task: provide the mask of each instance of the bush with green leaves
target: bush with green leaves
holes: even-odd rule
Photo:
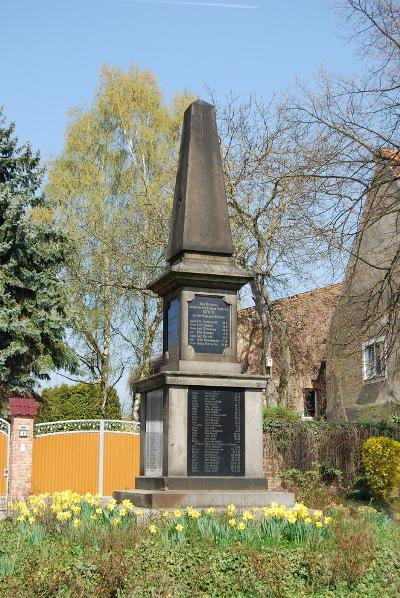
[[[43,402],[40,408],[37,422],[41,422],[80,419],[101,419],[101,393],[99,384],[90,384],[81,382],[75,385],[62,385],[46,389],[42,393]],[[120,402],[116,390],[110,387],[108,391],[107,408],[107,419],[120,419],[121,415],[121,411]]]
[[[263,411],[263,415],[264,423],[267,425],[277,420],[280,421],[300,421],[300,415],[296,412],[288,408],[284,407],[277,406],[275,407],[265,407]]]
[[[367,480],[372,490],[377,496],[386,501],[395,490],[399,491],[400,485],[400,442],[387,437],[371,437],[365,441],[362,450],[362,459],[365,470]]]

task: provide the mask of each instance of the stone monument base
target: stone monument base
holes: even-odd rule
[[[136,490],[117,490],[113,492],[113,497],[119,502],[127,498],[137,507],[161,510],[176,508],[183,508],[190,506],[197,508],[205,508],[209,507],[224,508],[233,503],[237,508],[260,507],[267,506],[274,502],[288,506],[292,506],[296,500],[293,493],[286,492],[259,490],[198,490],[194,489],[182,490],[154,490],[138,489]]]

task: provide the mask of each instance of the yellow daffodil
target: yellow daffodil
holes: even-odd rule
[[[210,515],[216,514],[215,513],[216,511],[214,507],[210,507],[207,509],[207,513]]]
[[[189,517],[190,517],[194,519],[198,519],[201,515],[200,511],[196,510],[192,510],[188,513]]]
[[[149,527],[149,531],[151,534],[155,534],[157,533],[157,529],[155,525],[153,524],[152,523]]]
[[[182,516],[182,512],[179,510],[175,510],[174,513],[174,517],[178,519]]]
[[[177,525],[176,523],[175,529],[178,533],[183,531],[183,527],[182,525],[178,523]]]
[[[168,511],[164,511],[162,515],[162,516],[164,519],[168,519],[170,514],[169,513]]]
[[[114,526],[118,526],[120,524],[121,520],[119,517],[115,517],[112,521],[112,522]]]
[[[119,511],[120,516],[122,517],[126,516],[127,512],[128,511],[124,508],[121,508]]]
[[[248,511],[246,511],[243,513],[243,517],[242,517],[244,521],[250,520],[254,519],[254,518],[253,514]]]
[[[246,529],[246,525],[243,521],[239,523],[238,528],[238,529],[242,531]]]
[[[289,514],[287,518],[287,520],[290,524],[294,524],[295,523],[297,519],[296,515],[292,514]]]
[[[90,514],[90,519],[94,521],[97,520],[97,516],[96,514],[92,514],[91,516]]]
[[[331,525],[332,521],[332,518],[328,516],[324,518],[324,524],[327,525]]]
[[[80,527],[82,522],[81,521],[80,519],[76,518],[73,521],[73,526],[76,528]]]
[[[97,507],[95,511],[97,515],[101,515],[103,513],[103,509],[101,507]]]
[[[316,520],[320,520],[323,515],[322,511],[318,510],[316,510],[313,515],[313,518]]]
[[[233,517],[233,516],[235,512],[236,508],[233,504],[229,504],[227,507],[227,512],[228,516]]]
[[[229,519],[228,523],[231,527],[235,527],[236,525],[236,519],[234,518],[230,518],[232,519]]]
[[[124,499],[122,502],[122,506],[129,511],[132,511],[134,508],[134,506],[129,499]]]
[[[311,523],[312,521],[313,520],[309,517],[307,517],[304,519],[304,523],[307,525]]]
[[[34,524],[36,520],[35,521],[35,517],[31,516],[28,519],[29,524],[33,525]]]
[[[323,527],[323,523],[320,521],[316,521],[315,526],[317,528],[321,528]]]

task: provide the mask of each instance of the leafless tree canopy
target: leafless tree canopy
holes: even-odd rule
[[[359,333],[363,333],[386,313],[386,332],[392,340],[398,336],[398,314],[400,302],[400,250],[398,241],[400,196],[399,191],[400,138],[399,131],[400,85],[400,4],[393,0],[345,0],[336,6],[350,30],[349,39],[358,46],[361,57],[361,72],[352,78],[335,77],[323,71],[319,74],[317,91],[313,91],[301,84],[298,99],[292,98],[291,121],[298,134],[295,140],[298,150],[305,156],[313,154],[314,168],[312,174],[315,178],[317,191],[323,198],[326,237],[331,246],[346,251],[350,257],[352,269],[356,270],[361,262],[376,271],[375,281],[367,295],[363,297],[365,318]],[[363,238],[369,229],[385,218],[391,221],[393,240],[391,249],[379,260],[364,251]]]

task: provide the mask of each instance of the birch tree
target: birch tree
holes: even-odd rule
[[[75,249],[70,255],[68,264],[69,306],[73,323],[71,331],[71,344],[82,365],[82,370],[89,380],[100,383],[102,400],[101,412],[105,418],[107,411],[107,388],[115,385],[128,368],[139,367],[143,376],[147,374],[161,319],[161,307],[145,288],[148,281],[160,271],[163,265],[163,254],[167,239],[175,168],[182,114],[190,100],[185,94],[176,96],[168,107],[163,103],[161,93],[153,74],[132,67],[126,72],[104,66],[94,101],[88,109],[76,110],[71,114],[63,152],[50,166],[48,192],[58,205],[60,221],[64,224]]]

